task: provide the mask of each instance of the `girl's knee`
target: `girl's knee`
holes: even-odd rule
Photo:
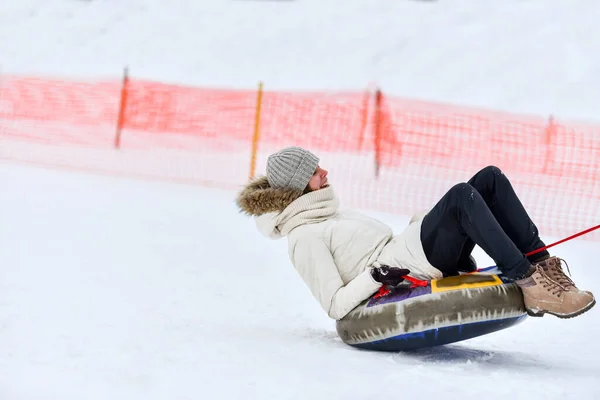
[[[480,173],[481,174],[487,178],[488,177],[494,179],[499,176],[503,176],[503,173],[499,167],[493,165],[489,165],[481,170]]]
[[[468,183],[458,183],[451,188],[449,192],[455,197],[461,199],[466,199],[472,197],[473,195],[476,191],[474,187]]]

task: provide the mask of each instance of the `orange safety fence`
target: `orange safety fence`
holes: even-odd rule
[[[129,78],[91,81],[86,82],[22,76],[0,76],[0,159],[42,165],[235,189],[247,182],[249,176],[263,173],[267,155],[285,146],[297,145],[309,148],[320,156],[322,166],[330,171],[330,179],[345,206],[410,215],[414,212],[432,206],[443,193],[456,183],[466,181],[479,169],[489,165],[497,165],[508,175],[527,208],[544,235],[566,236],[600,222],[600,126],[563,122],[557,118],[520,115],[389,96],[374,88],[353,92],[318,92],[237,90],[191,87]],[[584,239],[600,240],[600,231],[587,234]]]

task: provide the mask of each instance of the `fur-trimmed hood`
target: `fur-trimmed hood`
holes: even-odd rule
[[[332,217],[338,210],[339,203],[333,192],[332,188],[328,187],[308,193],[296,190],[272,188],[264,176],[249,183],[241,190],[236,199],[236,203],[242,212],[255,218],[258,229],[264,235],[272,239],[277,239],[287,235],[298,226],[320,222]]]
[[[266,177],[263,176],[256,179],[247,184],[240,192],[236,199],[236,203],[240,210],[244,213],[251,216],[258,216],[269,213],[276,212],[281,212],[294,201],[304,194],[302,191],[291,189],[275,189],[271,187]]]

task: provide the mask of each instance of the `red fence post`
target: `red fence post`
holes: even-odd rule
[[[128,69],[126,66],[124,70],[123,82],[121,92],[119,110],[115,140],[115,148],[118,149],[120,148],[121,137],[121,133],[123,128],[125,115],[125,110],[127,101],[128,87]]]
[[[552,115],[550,115],[548,121],[548,125],[546,126],[545,139],[546,150],[543,168],[543,174],[549,174],[549,168],[553,160],[552,155],[553,148],[552,150],[553,141],[556,136],[557,132],[557,128],[556,124]]]
[[[375,177],[378,178],[381,161],[381,111],[382,95],[381,91],[378,87],[376,91],[375,114],[375,134],[374,136],[375,144],[374,148],[375,152]]]

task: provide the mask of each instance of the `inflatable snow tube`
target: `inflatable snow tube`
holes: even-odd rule
[[[366,300],[340,320],[336,321],[336,331],[344,343],[362,349],[384,351],[400,351],[440,345],[461,341],[508,328],[521,322],[527,317],[520,288],[516,284],[503,281],[499,275],[475,273],[429,281],[427,286],[410,287],[401,285],[383,297],[374,296]]]

